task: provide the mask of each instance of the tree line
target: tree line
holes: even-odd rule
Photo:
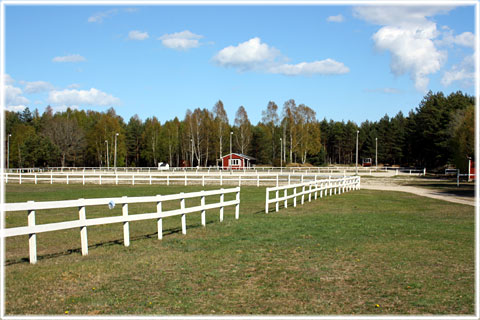
[[[389,165],[418,166],[436,169],[451,163],[464,170],[468,163],[467,157],[474,157],[474,97],[459,91],[446,96],[441,92],[429,92],[414,110],[406,116],[400,111],[393,118],[387,115],[375,122],[366,120],[359,125],[351,121],[318,120],[316,112],[308,106],[296,103],[293,99],[284,102],[281,107],[271,100],[262,112],[262,120],[253,126],[244,107],[240,106],[231,125],[223,104],[220,100],[211,108],[188,110],[182,120],[176,118],[162,123],[154,116],[143,121],[136,115],[126,121],[111,108],[104,112],[69,109],[54,113],[49,105],[40,116],[38,110],[30,111],[28,107],[21,112],[5,111],[5,127],[7,135],[9,167],[44,167],[61,166],[94,167],[118,166],[123,167],[157,166],[160,161],[174,166],[217,166],[219,158],[233,151],[255,157],[258,164],[277,166],[292,163],[319,165],[355,163],[357,130],[358,132],[359,158],[375,158],[377,148],[378,163]]]

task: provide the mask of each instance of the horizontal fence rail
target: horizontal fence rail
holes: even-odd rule
[[[321,199],[324,195],[340,194],[352,190],[360,190],[360,177],[356,176],[353,177],[345,177],[338,179],[328,179],[315,181],[311,181],[302,183],[276,187],[266,188],[265,214],[269,212],[269,205],[274,202],[275,206],[275,211],[279,212],[279,204],[284,201],[284,207],[287,208],[288,202],[289,199],[293,199],[293,206],[296,207],[297,203],[297,198],[301,196],[301,204],[304,204],[305,196],[308,196],[308,201],[311,202],[313,193],[316,200],[319,194]],[[270,199],[270,193],[274,191],[274,197]],[[283,190],[283,196],[279,192]],[[301,191],[297,192],[300,187]]]
[[[361,174],[386,173],[399,175],[400,174],[416,174],[425,175],[427,169],[415,167],[400,167],[372,166],[368,167],[340,166],[312,167],[274,167],[256,166],[247,168],[235,169],[216,167],[171,167],[167,168],[163,167],[140,167],[136,168],[124,167],[68,167],[29,168],[13,168],[5,169],[5,172],[12,173],[36,173],[59,172],[64,173],[68,172],[75,173],[87,172],[96,173],[152,173],[167,172],[174,173],[185,172],[196,173],[225,172],[229,171],[238,172],[263,173],[322,173],[327,174],[340,173],[344,174],[348,172],[357,172]]]
[[[100,185],[107,184],[128,184],[132,185],[139,184],[160,184],[169,185],[173,184],[188,185],[233,185],[242,186],[240,185],[273,186],[286,185],[332,177],[341,177],[342,174],[330,175],[312,172],[289,172],[279,173],[232,171],[198,172],[155,172],[124,173],[80,172],[55,172],[10,173],[4,173],[4,182],[12,184],[34,183],[35,184],[96,184]]]
[[[124,245],[128,247],[130,243],[129,228],[129,222],[153,219],[157,219],[158,239],[162,239],[163,218],[181,215],[182,233],[186,235],[186,213],[201,212],[201,222],[204,227],[206,223],[205,210],[220,208],[220,221],[223,221],[224,213],[224,207],[235,206],[235,219],[239,219],[240,193],[240,187],[235,188],[175,194],[140,197],[125,197],[69,200],[38,202],[31,201],[20,203],[4,203],[3,212],[27,211],[28,226],[22,227],[7,228],[2,230],[2,237],[9,237],[25,235],[29,235],[29,247],[30,263],[37,263],[36,234],[39,233],[76,228],[80,229],[82,255],[88,255],[87,227],[92,226],[119,223],[123,223]],[[62,208],[78,208],[79,220],[36,225],[35,220],[35,214],[37,210],[59,209]],[[122,205],[122,215],[118,216],[86,219],[86,207],[103,205],[114,206],[117,204]],[[128,215],[128,205],[135,203],[156,203],[156,212]],[[166,211],[162,210],[162,202],[180,199],[180,209]],[[200,206],[185,207],[185,199],[200,198],[201,202]],[[219,202],[209,204],[205,204],[205,196],[220,196]],[[235,200],[224,201],[224,196],[231,193],[236,193]]]
[[[204,186],[208,184],[225,185],[271,185],[289,184],[297,182],[299,183],[311,180],[328,177],[328,175],[321,174],[295,173],[287,173],[281,174],[230,172],[190,173],[140,173],[67,173],[52,172],[48,173],[4,173],[4,179],[5,183],[16,184],[30,183],[39,184],[52,184],[56,183],[65,184],[113,184],[117,185],[122,184],[163,184],[168,185],[172,184],[191,185],[200,185]]]

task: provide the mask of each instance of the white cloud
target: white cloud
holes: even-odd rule
[[[335,22],[339,23],[344,22],[345,19],[343,15],[339,14],[340,15],[333,16],[329,16],[327,19],[328,22]]]
[[[162,44],[167,47],[172,49],[179,50],[187,50],[193,48],[199,47],[200,45],[199,39],[203,38],[203,35],[198,35],[193,33],[187,30],[181,32],[169,34],[166,34],[158,38],[158,40],[162,40]]]
[[[52,61],[55,62],[82,62],[87,60],[82,56],[78,54],[69,54],[71,55],[62,56],[58,56],[53,58]]]
[[[114,16],[117,14],[122,12],[127,13],[133,13],[139,11],[138,8],[124,8],[120,10],[121,9],[113,8],[115,9],[105,10],[107,11],[98,12],[92,15],[88,18],[88,22],[93,23],[101,23],[106,19]]]
[[[475,80],[475,59],[474,55],[469,55],[464,58],[463,61],[456,65],[453,65],[451,69],[445,72],[443,76],[441,81],[444,86],[448,86],[455,81],[461,81],[464,85],[469,86],[473,85]]]
[[[331,59],[326,59],[326,60],[310,62],[304,62],[293,65],[289,64],[283,64],[270,68],[269,71],[271,73],[276,73],[280,74],[293,76],[300,75],[309,75],[320,74],[324,75],[339,74],[344,74],[349,72],[349,68],[342,63]]]
[[[118,9],[112,9],[110,10],[105,11],[101,12],[98,12],[94,14],[88,18],[88,22],[93,23],[101,23],[106,18],[108,18],[118,13]]]
[[[89,89],[91,90],[85,90],[67,89],[60,91],[54,90],[49,93],[48,101],[53,104],[63,106],[112,106],[121,104],[118,98],[94,88]]]
[[[5,104],[7,107],[15,105],[24,105],[29,103],[30,102],[27,98],[23,96],[23,93],[21,89],[17,87],[15,87],[11,85],[5,85]]]
[[[53,85],[51,83],[43,81],[37,81],[31,82],[21,81],[20,83],[25,86],[24,87],[24,91],[27,93],[38,93],[48,91],[52,89],[53,89]]]
[[[475,36],[473,33],[469,32],[464,32],[461,34],[455,36],[453,33],[453,30],[449,29],[449,28],[445,26],[441,29],[446,30],[446,31],[442,33],[442,38],[437,40],[435,40],[435,44],[439,46],[448,46],[457,45],[469,47],[474,48],[475,44]]]
[[[5,107],[5,111],[6,110],[14,112],[21,112],[26,108],[28,107],[25,105],[9,105]]]
[[[245,42],[241,43],[236,46],[229,46],[221,50],[214,56],[213,61],[219,65],[225,67],[232,67],[240,69],[242,71],[254,69],[261,67],[268,63],[273,63],[275,59],[281,56],[280,51],[261,42],[260,38],[256,37]]]
[[[367,89],[365,89],[365,92],[373,93],[377,93],[394,94],[400,94],[401,92],[401,90],[395,88],[391,88],[387,87],[385,88]]]
[[[250,70],[276,74],[281,74],[290,76],[322,74],[322,75],[333,74],[343,74],[349,72],[349,68],[342,63],[331,59],[327,59],[319,61],[307,62],[303,62],[296,64],[288,64],[284,62],[288,59],[283,56],[279,50],[264,43],[262,43],[260,38],[256,37],[235,46],[229,46],[221,50],[213,57],[213,61],[218,65],[224,67],[232,67],[242,71],[250,71]]]
[[[76,83],[74,83],[67,86],[67,87],[71,89],[77,89],[81,87],[81,85]]]
[[[148,38],[149,38],[149,36],[147,32],[143,32],[136,30],[132,30],[134,31],[130,31],[128,37],[131,40],[144,40]]]
[[[428,75],[439,71],[446,60],[447,55],[446,52],[437,50],[432,40],[433,35],[435,31],[435,26],[431,24],[430,28],[418,29],[407,29],[403,28],[386,26],[381,28],[373,37],[376,47],[380,50],[387,50],[391,52],[391,62],[390,67],[392,72],[396,75],[400,75],[408,73],[415,84],[416,89],[423,92],[427,89],[429,81]]]
[[[4,81],[5,85],[11,85],[16,81],[8,74],[4,74]]]
[[[391,60],[390,69],[396,75],[408,74],[413,81],[417,90],[424,91],[427,89],[429,82],[428,76],[439,71],[444,64],[447,58],[447,53],[436,48],[434,40],[439,34],[435,23],[427,18],[439,14],[447,13],[453,7],[441,6],[408,6],[363,6],[354,8],[354,16],[372,23],[383,26],[372,36],[376,48],[380,50],[385,50],[391,52]]]

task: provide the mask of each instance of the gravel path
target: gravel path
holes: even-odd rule
[[[362,189],[381,190],[387,191],[391,191],[406,192],[418,195],[451,202],[468,205],[475,206],[475,198],[459,196],[454,194],[448,193],[433,189],[409,186],[400,185],[397,183],[401,181],[394,181],[391,179],[362,179],[361,184]]]

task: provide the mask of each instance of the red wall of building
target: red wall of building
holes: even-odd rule
[[[229,168],[229,159],[240,159],[240,164],[238,165],[232,165],[232,169],[244,169],[245,159],[235,154],[232,155],[223,157],[222,162],[223,168],[225,169]]]

